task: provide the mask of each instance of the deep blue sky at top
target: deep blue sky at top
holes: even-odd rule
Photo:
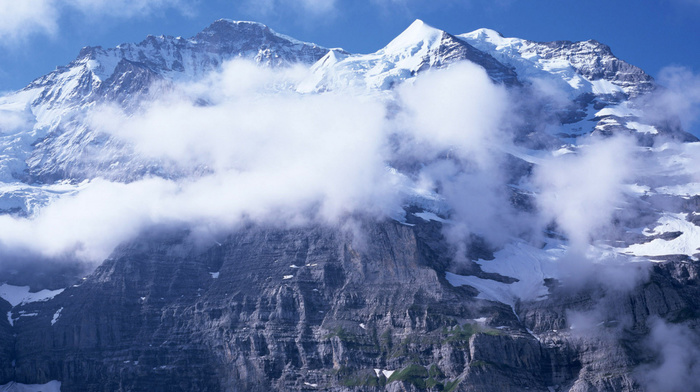
[[[700,0],[381,0],[198,0],[186,2],[182,0],[152,0],[151,10],[133,15],[118,15],[108,12],[81,11],[81,6],[107,0],[74,0],[71,7],[55,5],[55,25],[51,32],[39,31],[22,35],[0,37],[0,91],[20,89],[34,79],[74,59],[82,47],[87,45],[109,47],[125,42],[140,42],[147,34],[190,37],[217,19],[255,20],[266,24],[277,31],[299,39],[330,47],[341,47],[356,54],[377,51],[409,25],[414,19],[419,18],[433,26],[454,34],[464,33],[483,27],[495,29],[506,35],[539,41],[596,39],[610,46],[616,56],[642,68],[654,77],[662,67],[670,65],[684,66],[697,73],[700,69]],[[148,3],[148,0],[120,0],[126,4]],[[0,13],[3,9],[2,3],[18,0],[0,0]],[[57,4],[63,0],[40,0]]]

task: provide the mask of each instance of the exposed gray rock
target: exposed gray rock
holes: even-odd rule
[[[467,287],[454,288],[443,279],[449,263],[449,253],[435,221],[414,224],[364,222],[362,239],[326,226],[286,230],[250,227],[222,239],[193,241],[186,231],[150,235],[120,248],[83,282],[66,290],[50,301],[20,305],[12,311],[38,314],[16,319],[15,327],[0,319],[0,340],[5,348],[0,354],[0,382],[43,383],[53,379],[61,380],[64,391],[127,390],[171,391],[368,390],[438,390],[445,386],[464,391],[490,391],[497,384],[510,391],[550,391],[627,391],[640,390],[632,377],[634,368],[645,360],[641,346],[650,316],[678,322],[696,320],[698,263],[665,263],[652,267],[650,280],[629,293],[599,289],[557,293],[545,301],[518,305],[519,319],[508,306],[474,298],[475,292]],[[604,300],[603,324],[582,333],[569,329],[571,312],[593,311]],[[397,371],[390,377],[377,377],[374,369]],[[0,300],[0,311],[7,313],[8,305]]]

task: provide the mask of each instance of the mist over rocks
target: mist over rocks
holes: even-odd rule
[[[55,290],[56,296],[40,300],[0,301],[0,346],[0,385],[60,383],[62,390],[340,390],[440,390],[487,391],[499,384],[516,391],[596,391],[681,390],[698,364],[698,256],[700,252],[698,142],[686,129],[697,121],[696,76],[686,69],[667,69],[662,87],[640,69],[614,57],[609,47],[595,41],[542,43],[507,37],[486,29],[455,36],[418,21],[376,53],[353,54],[295,40],[258,23],[219,20],[192,38],[155,37],[110,49],[85,48],[74,62],[30,83],[26,88],[0,97],[0,282],[13,286]]]

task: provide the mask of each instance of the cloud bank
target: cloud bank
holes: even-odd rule
[[[54,0],[19,1],[3,0],[0,3],[0,40],[4,41],[15,42],[23,39],[32,34],[44,34],[53,35],[58,29],[58,12]]]
[[[96,179],[79,192],[46,206],[30,219],[0,216],[0,238],[6,247],[23,248],[49,258],[69,255],[99,263],[118,245],[150,226],[187,225],[197,232],[227,231],[249,222],[286,227],[309,224],[342,225],[350,217],[358,214],[383,219],[390,217],[402,219],[406,198],[441,193],[452,208],[448,213],[459,223],[450,235],[455,243],[463,243],[471,232],[495,238],[508,232],[503,222],[504,178],[498,174],[501,151],[495,147],[509,141],[502,119],[510,103],[505,88],[492,83],[483,69],[472,64],[461,64],[448,69],[427,73],[397,91],[398,112],[382,95],[358,95],[345,93],[299,94],[294,87],[307,76],[304,69],[271,70],[243,61],[234,61],[197,82],[177,85],[173,91],[130,114],[113,105],[103,105],[90,112],[86,121],[93,130],[109,134],[133,147],[135,159],[156,160],[182,174],[144,179],[126,184]],[[423,168],[401,172],[391,166],[396,163]]]

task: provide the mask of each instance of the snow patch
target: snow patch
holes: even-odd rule
[[[62,306],[61,308],[57,310],[53,316],[52,320],[51,321],[51,325],[54,325],[58,320],[60,316],[61,312],[64,308]]]
[[[643,124],[633,121],[629,121],[624,125],[628,128],[633,129],[641,133],[650,134],[658,134],[658,130],[653,126],[645,124]]]
[[[396,371],[392,370],[386,370],[375,368],[374,371],[377,377],[379,377],[382,375],[384,375],[387,379],[391,377],[391,375]]]
[[[414,215],[426,221],[435,221],[443,223],[447,222],[448,221],[440,217],[434,213],[430,212],[422,212],[420,213],[415,213]]]
[[[642,234],[649,235],[653,235],[671,232],[682,232],[682,234],[676,238],[671,240],[666,240],[658,238],[646,243],[640,244],[634,244],[622,249],[617,250],[621,252],[637,256],[661,256],[677,254],[681,254],[692,256],[699,252],[700,244],[700,227],[686,220],[686,214],[682,213],[666,213],[658,220],[658,224],[652,231],[646,230]]]
[[[506,246],[494,254],[495,259],[490,261],[480,260],[478,262],[484,272],[497,273],[501,275],[518,279],[515,283],[504,283],[488,279],[484,279],[473,276],[465,276],[447,272],[446,279],[454,286],[470,285],[479,291],[478,298],[497,301],[513,306],[518,299],[525,300],[536,300],[543,299],[548,293],[548,289],[544,284],[544,278],[556,278],[558,275],[557,260],[564,254],[565,250],[563,246],[541,249],[535,247],[524,242],[515,242]]]
[[[0,386],[0,392],[60,392],[61,382],[56,380],[52,380],[45,384],[24,384],[13,382],[8,383]]]
[[[700,194],[700,182],[691,182],[691,183],[676,185],[659,187],[655,189],[658,193],[670,195],[681,196],[692,196]]]
[[[5,284],[0,285],[0,297],[7,301],[14,307],[18,305],[34,302],[45,301],[49,300],[64,291],[64,289],[50,290],[45,289],[35,293],[31,293],[29,286],[16,286]]]

